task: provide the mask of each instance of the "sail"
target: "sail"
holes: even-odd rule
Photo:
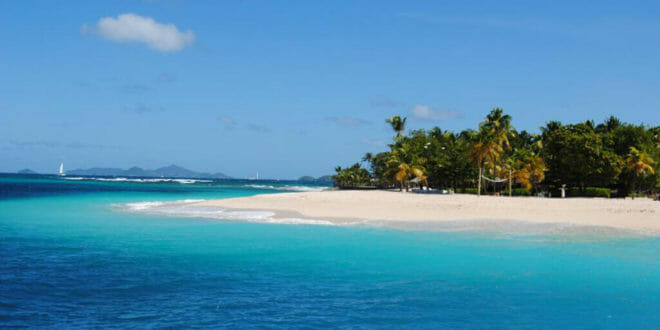
[[[60,176],[64,176],[65,174],[64,170],[64,166],[63,163],[61,163],[59,169],[59,174]]]

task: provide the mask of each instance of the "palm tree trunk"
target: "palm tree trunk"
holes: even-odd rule
[[[480,196],[481,192],[481,187],[482,173],[482,169],[483,171],[481,164],[479,167],[478,188],[478,194],[476,195]]]
[[[636,192],[636,178],[635,180],[634,178],[633,183],[632,195],[631,195],[633,200],[634,200]]]
[[[512,172],[510,168],[509,169],[509,197],[513,196],[512,195]]]

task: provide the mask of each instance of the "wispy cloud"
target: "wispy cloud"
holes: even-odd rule
[[[163,112],[164,108],[160,106],[152,106],[141,103],[138,103],[132,106],[128,106],[124,107],[124,110],[128,112],[132,112],[137,114],[141,114],[157,112]]]
[[[462,117],[461,113],[453,110],[440,110],[434,109],[426,105],[415,105],[411,111],[414,118],[421,120],[432,120],[430,121],[440,120],[457,119]]]
[[[29,141],[9,140],[8,145],[13,147],[20,148],[34,148],[39,147],[48,148],[52,148],[60,146],[60,144],[55,142],[42,140]]]
[[[351,117],[338,117],[332,116],[334,117],[327,117],[326,120],[334,123],[338,125],[343,126],[354,127],[368,125],[372,123],[368,121],[363,119]]]
[[[112,146],[99,144],[94,144],[78,142],[60,143],[60,142],[41,140],[26,141],[14,140],[9,140],[6,144],[10,147],[22,149],[42,148],[46,148],[50,149],[55,148],[85,149],[102,149],[117,148],[116,146]]]
[[[575,37],[585,37],[587,32],[586,27],[592,24],[598,24],[598,22],[587,22],[583,20],[573,22],[569,21],[559,22],[544,20],[535,17],[505,16],[481,16],[477,15],[471,16],[449,16],[424,12],[403,12],[397,14],[398,17],[426,24],[435,24],[450,25],[472,27],[487,29],[495,29],[529,31]],[[606,20],[607,24],[598,28],[599,34],[614,26],[612,20]],[[632,22],[626,24],[626,28],[629,29],[640,21]]]
[[[168,73],[162,72],[164,73],[159,74],[157,78],[157,81],[160,82],[167,82],[165,83],[173,82],[177,80],[177,78],[175,75]]]
[[[169,23],[162,23],[156,22],[152,17],[146,17],[131,13],[121,14],[116,17],[102,17],[96,24],[92,26],[85,24],[81,27],[82,34],[89,34],[98,35],[109,40],[121,43],[141,43],[145,44],[150,48],[158,51],[167,52],[179,51],[194,43],[196,36],[191,30],[181,31],[173,24]]]
[[[125,84],[121,86],[120,85],[120,90],[127,93],[136,94],[141,94],[146,92],[150,90],[150,87],[144,84],[136,83],[131,83],[129,84]]]
[[[232,130],[240,127],[246,130],[262,133],[270,132],[270,128],[266,126],[253,123],[242,123],[238,121],[232,117],[228,116],[221,116],[217,119],[223,127],[227,130]]]
[[[368,139],[366,138],[361,140],[362,143],[365,144],[372,146],[379,147],[383,147],[387,145],[387,142],[383,140],[379,139]]]
[[[112,146],[99,144],[94,144],[77,142],[74,142],[70,143],[64,144],[64,147],[74,149],[106,149],[117,148],[116,146]]]
[[[227,129],[233,129],[235,128],[237,124],[235,120],[231,117],[227,116],[222,116],[217,119],[221,122],[221,124]]]
[[[376,98],[371,100],[370,101],[370,105],[371,107],[382,108],[391,109],[400,107],[404,106],[404,103],[402,102],[387,98]]]
[[[254,124],[246,124],[245,127],[249,130],[261,133],[269,132],[271,130],[267,127],[262,125]]]

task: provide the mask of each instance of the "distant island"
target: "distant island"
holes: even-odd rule
[[[88,169],[76,169],[67,171],[67,176],[94,176],[117,177],[150,177],[159,178],[163,177],[170,178],[209,179],[233,179],[232,177],[220,172],[214,173],[202,172],[198,172],[175,165],[172,165],[151,170],[138,167],[132,167],[128,169],[114,168],[93,167]],[[329,175],[319,177],[307,176],[303,176],[294,181],[306,183],[327,184],[333,182],[333,177]],[[23,175],[33,175],[42,174],[29,169],[22,169],[16,173]]]
[[[300,177],[297,181],[307,183],[332,183],[333,181],[333,176],[331,175],[327,175],[316,178],[312,176],[304,176]]]
[[[220,179],[231,179],[231,177],[219,172],[215,173],[199,172],[194,171],[175,165],[172,165],[152,170],[136,167],[132,167],[128,169],[112,168],[103,168],[97,167],[86,169],[76,169],[67,171],[67,175],[94,176],[105,176],[128,177],[156,177],[179,178],[197,178]]]

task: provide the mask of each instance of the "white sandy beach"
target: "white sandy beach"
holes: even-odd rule
[[[528,221],[532,223],[567,223],[579,225],[601,226],[652,232],[660,232],[660,202],[644,198],[632,199],[575,198],[557,199],[530,197],[506,197],[463,195],[443,195],[404,193],[389,191],[324,191],[316,192],[266,194],[249,197],[206,201],[195,204],[199,206],[232,209],[274,211],[276,216],[285,217],[294,216],[312,219],[323,219],[337,224],[358,220],[411,221],[436,222],[440,221],[507,220]]]

